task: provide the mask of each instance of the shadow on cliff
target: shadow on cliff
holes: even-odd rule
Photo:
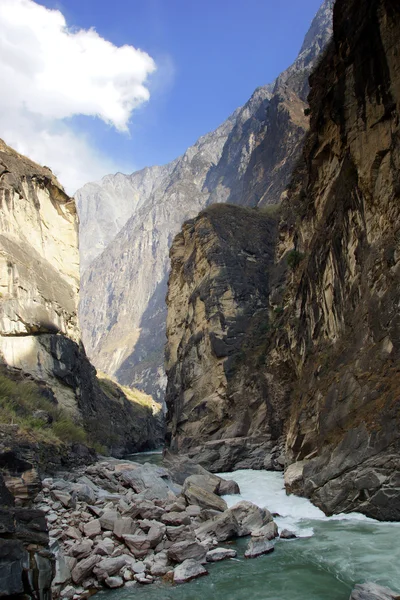
[[[167,311],[165,299],[167,290],[169,271],[158,284],[140,321],[140,335],[134,350],[121,365],[116,374],[117,380],[124,385],[134,386],[151,395],[157,401],[164,402],[165,388],[165,372],[160,373],[160,368],[164,363],[164,349],[166,341],[166,315]]]

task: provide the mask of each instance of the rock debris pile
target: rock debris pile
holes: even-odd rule
[[[206,564],[236,557],[236,549],[219,546],[224,542],[242,536],[251,536],[245,556],[251,558],[273,551],[271,540],[278,536],[278,530],[270,512],[246,501],[240,501],[230,509],[221,495],[240,493],[238,485],[209,473],[188,459],[175,458],[168,463],[168,469],[152,465],[107,459],[70,473],[42,480],[42,490],[35,499],[35,506],[45,513],[50,535],[50,547],[56,558],[56,573],[53,583],[53,597],[74,600],[86,598],[98,589],[151,584],[162,577],[167,581],[181,583],[208,574]]]

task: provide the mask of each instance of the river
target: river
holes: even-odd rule
[[[240,484],[241,496],[224,496],[229,506],[244,498],[281,515],[276,519],[279,529],[288,528],[301,537],[294,540],[277,540],[272,554],[249,560],[242,558],[248,540],[242,539],[232,544],[220,544],[238,549],[238,559],[208,565],[209,575],[183,585],[175,586],[161,582],[150,585],[99,593],[96,598],[107,600],[127,600],[134,597],[143,600],[347,600],[355,583],[373,581],[400,591],[400,524],[377,522],[358,514],[327,517],[306,499],[286,495],[283,485],[283,474],[263,471],[243,470],[220,475],[228,479],[234,479]]]

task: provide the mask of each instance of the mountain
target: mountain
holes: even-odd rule
[[[159,399],[164,398],[165,378],[163,363],[166,309],[164,303],[169,266],[168,253],[172,240],[185,220],[191,218],[211,203],[227,201],[252,206],[277,203],[281,200],[299,156],[308,125],[306,97],[309,73],[331,34],[331,16],[333,0],[326,0],[315,18],[296,62],[272,84],[258,88],[248,102],[215,131],[204,136],[182,156],[166,167],[153,167],[147,170],[148,185],[141,188],[143,195],[138,199],[137,173],[130,176],[118,175],[118,186],[110,183],[114,178],[108,177],[98,184],[89,184],[77,192],[80,208],[82,261],[86,264],[110,238],[105,232],[109,218],[114,233],[121,210],[125,219],[130,205],[133,212],[122,229],[97,258],[86,267],[81,280],[80,319],[86,351],[96,367],[116,377],[121,383],[141,387]],[[101,204],[100,219],[96,218],[96,204]],[[136,182],[135,192],[130,192],[132,180]],[[150,183],[154,172],[154,185]]]
[[[251,209],[230,205],[211,206],[183,226],[172,245],[168,292],[167,349],[167,440],[171,450],[187,453],[194,461],[216,471],[245,467],[285,470],[286,490],[307,496],[328,514],[357,511],[380,520],[400,521],[400,494],[398,471],[400,463],[399,404],[400,324],[398,307],[400,302],[400,5],[392,0],[374,0],[361,4],[356,0],[336,0],[333,39],[310,78],[309,101],[311,120],[302,155],[280,207]]]

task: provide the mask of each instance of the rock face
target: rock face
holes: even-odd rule
[[[0,352],[3,365],[1,373],[2,380],[10,378],[14,380],[29,378],[38,385],[38,392],[77,422],[84,425],[93,441],[98,441],[115,452],[155,445],[156,429],[152,409],[129,401],[122,391],[110,393],[101,389],[94,369],[87,359],[80,337],[77,315],[79,280],[78,220],[74,201],[68,197],[49,169],[38,165],[17,153],[0,140]],[[50,425],[51,418],[40,412],[34,415],[36,419],[48,419]]]
[[[51,584],[54,574],[54,558],[48,549],[48,535],[45,514],[40,510],[15,506],[15,499],[6,486],[2,475],[0,472],[0,597],[8,598],[25,594],[30,598],[41,598],[45,600],[51,600]]]
[[[167,329],[168,341],[166,362],[168,381],[166,398],[168,410],[168,440],[172,450],[188,453],[207,468],[217,471],[229,470],[234,466],[262,467],[267,450],[271,448],[272,413],[267,408],[262,388],[268,383],[260,378],[251,380],[237,377],[238,356],[242,352],[244,339],[253,325],[254,315],[264,316],[269,294],[269,274],[274,262],[274,240],[277,223],[274,218],[260,211],[229,206],[215,205],[202,212],[196,219],[185,224],[181,233],[175,238],[171,251],[171,272],[167,298],[168,310]]]
[[[169,377],[168,387],[170,446],[176,449],[186,449],[204,464],[221,461],[227,454],[232,457],[232,468],[241,465],[242,454],[234,455],[228,433],[232,429],[246,447],[248,431],[272,436],[259,455],[268,468],[300,462],[286,477],[293,491],[307,495],[328,514],[357,510],[377,519],[400,520],[400,496],[398,478],[400,455],[398,387],[399,383],[400,329],[398,310],[400,299],[400,250],[399,115],[400,91],[399,40],[400,6],[390,0],[373,0],[361,8],[358,2],[337,0],[334,12],[334,39],[312,76],[310,96],[311,124],[302,157],[283,205],[276,234],[257,242],[259,229],[242,213],[242,226],[258,248],[251,257],[264,273],[264,280],[249,277],[235,307],[228,295],[222,296],[214,313],[207,312],[209,303],[218,304],[221,274],[205,257],[208,229],[200,242],[199,233],[208,211],[185,226],[173,244],[169,299],[168,335]],[[219,207],[221,227],[212,253],[223,261],[230,243],[237,259],[223,280],[227,289],[233,289],[245,246],[238,233],[232,236],[231,207]],[[240,342],[220,345],[224,323],[246,311],[257,296],[261,299]],[[236,375],[231,386],[226,386],[226,372],[230,361],[236,361]],[[198,299],[203,277],[207,283],[201,319]],[[265,263],[265,248],[275,246],[275,265]],[[216,322],[220,328],[215,345],[209,334]],[[286,444],[285,456],[273,455]],[[265,220],[260,210],[252,219]],[[182,290],[179,305],[176,289]],[[240,396],[240,381],[245,383]]]
[[[331,35],[331,17],[333,0],[325,0],[309,32],[297,61],[272,84],[257,89],[249,101],[215,131],[201,138],[179,158],[165,167],[156,167],[128,176],[109,176],[98,184],[89,184],[77,192],[79,210],[81,215],[82,261],[88,264],[88,257],[94,256],[108,241],[108,246],[86,269],[81,281],[82,295],[80,313],[84,342],[89,356],[96,367],[116,377],[121,384],[138,386],[158,399],[163,398],[166,382],[163,367],[163,350],[165,335],[165,299],[169,266],[168,250],[183,221],[194,217],[209,204],[226,201],[251,206],[278,203],[285,189],[300,153],[308,122],[305,115],[308,72]],[[110,242],[107,231],[110,216],[113,235],[119,215],[113,205],[120,205],[124,220],[131,206],[131,216],[116,237]]]

